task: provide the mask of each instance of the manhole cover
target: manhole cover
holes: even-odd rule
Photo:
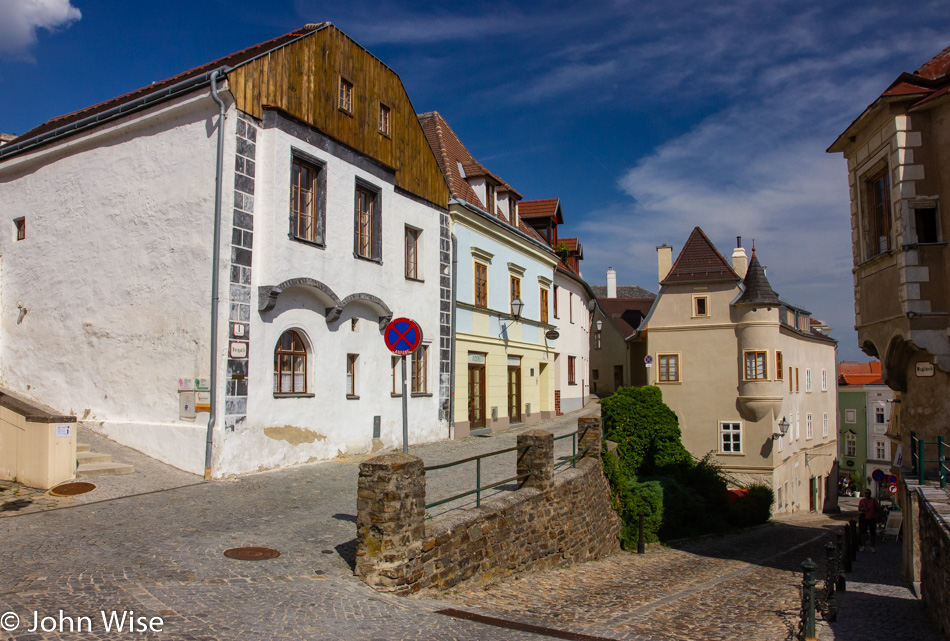
[[[49,494],[54,496],[63,497],[73,496],[86,493],[96,489],[96,485],[88,482],[70,482],[55,487],[49,491]]]
[[[225,557],[240,560],[247,560],[254,561],[272,559],[280,556],[280,552],[275,549],[263,547],[242,547],[229,549],[224,552]]]

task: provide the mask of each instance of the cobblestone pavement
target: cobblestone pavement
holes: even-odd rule
[[[360,456],[211,483],[193,483],[193,477],[156,473],[138,483],[134,475],[125,476],[127,496],[4,517],[0,525],[0,624],[11,624],[6,611],[20,616],[21,624],[14,632],[0,632],[0,640],[120,638],[104,628],[101,612],[134,612],[134,617],[163,617],[163,632],[147,632],[136,636],[157,639],[350,639],[371,641],[403,639],[518,640],[551,638],[544,630],[522,631],[435,613],[450,607],[537,626],[617,639],[783,639],[794,622],[799,575],[793,571],[805,556],[819,557],[827,518],[778,523],[733,536],[696,541],[674,548],[655,548],[642,558],[627,553],[584,565],[512,578],[488,589],[461,591],[443,598],[398,598],[377,594],[353,577],[351,566],[355,551],[355,490]],[[519,429],[489,438],[437,443],[411,448],[430,465],[513,446]],[[429,479],[430,495],[450,496],[471,486],[473,470]],[[268,561],[239,562],[222,556],[227,548],[251,545],[277,548],[282,556]],[[483,482],[514,475],[512,460],[485,462]],[[558,434],[573,430],[578,413],[540,426]],[[60,610],[65,617],[91,617],[80,631],[69,632],[69,621],[59,622]],[[34,612],[47,617],[47,631],[30,633]],[[570,439],[559,441],[559,457],[570,450]]]

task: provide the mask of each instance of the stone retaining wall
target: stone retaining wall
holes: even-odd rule
[[[918,525],[919,529],[920,551],[923,556],[920,560],[920,581],[922,601],[928,611],[933,622],[950,638],[950,525],[947,520],[950,516],[950,500],[945,489],[929,486],[919,486],[917,490],[919,501]]]
[[[608,483],[603,474],[600,458],[601,438],[599,417],[579,419],[579,427],[589,427],[578,450],[589,449],[576,468],[553,475],[553,435],[537,429],[518,436],[519,457],[517,474],[530,473],[520,489],[484,500],[479,508],[453,511],[429,521],[425,520],[425,474],[422,459],[402,453],[383,455],[360,464],[356,574],[377,590],[405,595],[428,589],[445,590],[469,579],[484,581],[526,570],[547,568],[605,557],[619,551],[620,520],[610,506]]]

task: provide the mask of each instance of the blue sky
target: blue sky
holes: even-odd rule
[[[592,284],[604,284],[607,266],[616,268],[620,284],[636,284],[656,292],[656,244],[670,243],[677,254],[694,226],[700,225],[726,256],[740,234],[748,249],[753,239],[774,288],[788,301],[808,309],[834,327],[841,359],[865,359],[855,344],[846,168],[842,158],[824,153],[828,145],[901,71],[911,71],[950,44],[947,5],[940,2],[738,1],[717,3],[677,0],[662,2],[473,2],[432,8],[429,3],[401,2],[232,1],[139,3],[98,0],[0,0],[0,132],[22,133],[45,120],[115,96],[312,22],[331,21],[399,73],[418,112],[439,110],[477,158],[530,199],[561,197],[566,220],[563,235],[579,235],[585,247],[584,276]]]

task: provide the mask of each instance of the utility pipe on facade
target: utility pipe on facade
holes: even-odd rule
[[[226,108],[217,91],[218,70],[214,70],[210,77],[211,97],[219,107],[216,168],[213,237],[211,311],[210,366],[210,410],[207,428],[204,479],[211,480],[211,469],[214,427],[216,422],[217,396],[217,366],[218,330],[219,277],[221,222],[221,186],[223,171],[224,137],[224,129],[226,114]]]

